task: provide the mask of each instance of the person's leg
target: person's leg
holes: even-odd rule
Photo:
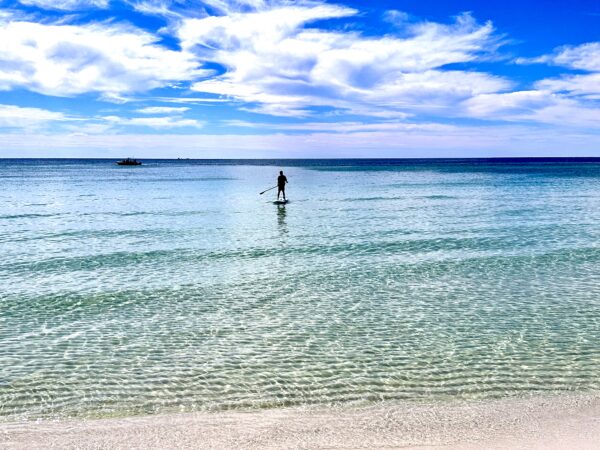
[[[285,186],[282,190],[283,198],[284,201],[286,201],[285,188]]]
[[[277,199],[278,200],[279,200],[281,192],[282,192],[282,189],[280,188],[278,188]]]

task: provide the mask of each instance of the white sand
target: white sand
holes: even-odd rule
[[[508,448],[531,449],[600,449],[600,395],[570,395],[480,402],[427,405],[409,403],[383,404],[364,408],[299,409],[301,408],[244,412],[178,414],[120,419],[0,424],[0,448],[15,449],[147,449],[167,449],[210,448],[218,449],[289,448],[429,448],[492,449]]]

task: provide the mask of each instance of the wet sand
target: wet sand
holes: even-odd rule
[[[460,449],[493,448],[595,449],[600,446],[600,395],[569,395],[476,402],[427,405],[410,403],[383,404],[367,407],[318,409],[306,408],[275,409],[262,411],[176,414],[115,419],[0,424],[0,449],[82,449],[209,448],[218,449],[327,448],[456,448]]]

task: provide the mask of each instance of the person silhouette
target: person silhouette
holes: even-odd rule
[[[278,177],[277,181],[278,189],[277,200],[279,200],[280,196],[280,194],[283,194],[283,200],[286,201],[285,189],[285,185],[289,182],[288,181],[286,177],[283,173],[283,171],[280,171],[280,175]]]

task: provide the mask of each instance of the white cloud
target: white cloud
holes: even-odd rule
[[[51,122],[62,122],[76,119],[68,117],[61,113],[38,108],[22,107],[11,105],[0,104],[0,128],[36,128],[47,124]]]
[[[409,20],[410,16],[408,13],[402,11],[396,10],[389,10],[384,13],[383,17],[386,21],[391,23],[397,26],[405,25],[408,20]]]
[[[505,118],[503,119],[531,114],[537,110],[554,104],[556,101],[550,93],[543,91],[531,90],[506,93],[483,94],[467,100],[462,104],[467,110],[469,115],[481,118]]]
[[[74,124],[67,124],[63,127],[64,131],[68,132],[70,136],[81,136],[99,134],[112,133],[114,132],[112,124],[104,122],[91,122],[85,122]]]
[[[507,93],[489,94],[480,95],[464,102],[463,106],[471,116],[487,119],[514,121],[530,121],[557,125],[588,128],[593,129],[600,129],[600,109],[557,94],[547,90],[533,90]]]
[[[533,58],[517,58],[516,62],[520,64],[545,63],[557,65],[574,69],[590,71],[600,71],[600,42],[591,42],[576,46],[564,46],[557,49],[554,53]]]
[[[66,11],[90,8],[107,8],[110,0],[19,0],[20,3],[30,6],[34,6],[45,9],[67,10]]]
[[[271,115],[300,117],[314,115],[317,107],[320,114],[344,114],[402,119],[425,112],[442,115],[461,101],[479,95],[509,90],[511,83],[505,79],[481,72],[444,69],[447,64],[473,62],[497,46],[491,23],[479,24],[469,15],[463,14],[450,24],[426,22],[406,26],[407,37],[366,37],[357,32],[321,30],[313,24],[318,20],[354,17],[358,10],[342,6],[316,2],[288,2],[253,0],[229,1],[211,0],[206,4],[225,15],[182,19],[171,25],[181,43],[181,51],[171,50],[158,45],[158,37],[138,29],[117,24],[53,25],[24,21],[0,22],[0,41],[11,42],[5,53],[0,71],[0,90],[21,87],[45,94],[69,96],[91,92],[97,92],[102,99],[116,103],[130,101],[133,94],[188,81],[194,81],[193,90],[213,95],[220,98],[174,99],[180,103],[229,101],[236,102],[239,109]],[[127,0],[137,8],[160,10],[182,5],[178,0]],[[205,62],[214,62],[224,67],[225,72],[217,77],[212,70],[197,69]],[[396,11],[387,14],[396,18],[404,15]],[[150,111],[143,114],[163,114]]]
[[[539,62],[563,66],[571,69],[588,71],[592,73],[572,75],[564,75],[558,78],[553,78],[541,80],[535,84],[536,88],[555,92],[570,97],[578,97],[583,100],[596,100],[600,99],[600,42],[593,42],[571,47],[562,47],[556,50],[553,54],[531,59],[522,59],[517,62],[526,63]]]
[[[174,82],[190,80],[207,73],[198,68],[198,63],[191,54],[167,49],[157,44],[157,37],[138,29],[114,24],[60,25],[49,25],[24,21],[0,21],[0,42],[11,43],[2,47],[2,63],[0,67],[0,91],[20,87],[47,95],[68,96],[96,91],[106,98],[122,98],[124,94],[144,91],[166,86]]]
[[[574,47],[563,47],[554,57],[551,61],[555,64],[572,68],[590,71],[600,71],[600,42],[593,42]]]
[[[123,0],[139,12],[168,16],[169,26],[157,33],[172,32],[181,48],[172,50],[160,44],[160,36],[128,25],[111,22],[74,25],[67,23],[41,23],[0,13],[0,90],[23,88],[47,95],[70,96],[94,92],[103,100],[121,104],[135,99],[136,94],[158,88],[174,88],[164,96],[144,100],[180,104],[176,106],[155,106],[137,109],[137,113],[162,117],[133,117],[110,116],[83,120],[81,126],[92,130],[122,130],[130,125],[162,129],[204,126],[200,121],[182,117],[189,105],[227,102],[241,110],[277,116],[304,117],[344,115],[369,116],[383,119],[376,124],[353,119],[329,126],[315,119],[300,125],[260,125],[274,130],[311,133],[315,136],[350,133],[411,133],[428,131],[425,126],[405,122],[418,115],[447,118],[459,117],[597,128],[600,93],[600,42],[560,48],[551,54],[531,59],[518,59],[520,63],[542,62],[590,72],[540,80],[527,90],[509,92],[515,85],[505,78],[478,71],[451,69],[448,65],[469,63],[487,58],[499,45],[492,23],[478,23],[468,14],[458,15],[451,24],[427,22],[411,23],[406,12],[386,11],[383,18],[403,28],[401,33],[370,37],[348,28],[325,30],[318,25],[320,20],[358,18],[360,11],[338,4],[316,1],[254,0],[204,0],[193,14],[185,0]],[[22,0],[27,3],[67,10],[86,6],[106,7],[110,0]],[[191,82],[192,90],[207,97],[191,97],[189,91],[183,91]],[[218,71],[200,68],[214,62]]]
[[[583,70],[591,73],[581,74],[566,74],[559,77],[540,80],[534,84],[535,95],[539,98],[544,100],[544,104],[527,114],[513,116],[513,119],[526,118],[550,123],[578,125],[584,127],[598,128],[600,124],[600,110],[598,100],[600,100],[600,42],[592,42],[576,46],[564,46],[557,49],[551,54],[533,58],[518,58],[516,62],[522,64],[543,63],[561,66],[574,70]]]
[[[92,117],[76,117],[68,116],[60,112],[56,112],[38,108],[21,107],[13,105],[0,105],[0,128],[31,129],[49,129],[51,124],[54,132],[70,131],[80,134],[92,134],[108,132],[124,126],[140,126],[159,129],[180,128],[186,127],[201,128],[204,123],[194,119],[185,119],[178,116],[142,117],[127,118],[118,116]],[[190,108],[149,107],[138,111],[147,114],[181,114]]]
[[[202,3],[222,14],[230,14],[235,12],[265,10],[277,3],[284,3],[285,0],[278,2],[276,0],[272,1],[268,0],[202,0]],[[303,3],[303,1],[301,0],[296,3]]]
[[[164,117],[145,117],[125,118],[117,116],[106,116],[102,118],[110,124],[124,126],[141,126],[155,128],[179,128],[186,127],[201,128],[205,123],[192,119],[185,119],[168,116]]]
[[[497,92],[511,87],[509,81],[483,73],[441,70],[448,64],[474,61],[496,46],[491,23],[479,25],[468,15],[459,16],[454,24],[421,23],[410,27],[411,36],[403,39],[390,36],[372,38],[349,32],[322,31],[307,26],[316,20],[348,17],[357,14],[357,10],[328,4],[313,3],[293,6],[286,4],[244,13],[234,12],[227,15],[184,20],[177,32],[184,50],[193,51],[202,58],[222,65],[227,69],[223,75],[195,83],[192,88],[196,91],[226,96],[232,99],[255,105],[245,109],[274,115],[309,116],[311,107],[326,107],[344,110],[348,113],[385,115],[408,114],[416,103],[438,108],[450,106],[455,102],[480,93]]]
[[[539,81],[535,86],[539,88],[556,92],[561,92],[571,96],[580,96],[589,99],[600,99],[600,72],[588,74],[564,76],[560,78],[552,79],[547,79]]]
[[[199,128],[205,125],[201,122],[193,119],[177,119],[170,117],[150,117],[148,118],[133,118],[126,121],[127,124],[157,128],[168,128],[191,127]]]
[[[137,112],[144,114],[181,114],[191,109],[188,107],[144,107],[146,108],[137,109]]]
[[[310,122],[289,124],[252,122],[240,120],[227,120],[223,122],[227,127],[268,130],[299,131],[338,133],[372,132],[389,131],[393,131],[410,133],[427,131],[432,132],[438,132],[455,131],[457,127],[449,125],[434,123],[408,123],[392,121],[369,123],[348,121],[324,122]]]
[[[200,104],[221,103],[228,102],[229,100],[225,98],[212,98],[190,97],[153,97],[149,99],[160,102],[170,103],[193,104]]]
[[[186,4],[185,0],[123,0],[128,4],[136,11],[143,14],[150,15],[165,16],[163,17],[174,19],[179,19],[183,17],[183,12],[178,10]],[[193,6],[197,8],[197,4]]]

